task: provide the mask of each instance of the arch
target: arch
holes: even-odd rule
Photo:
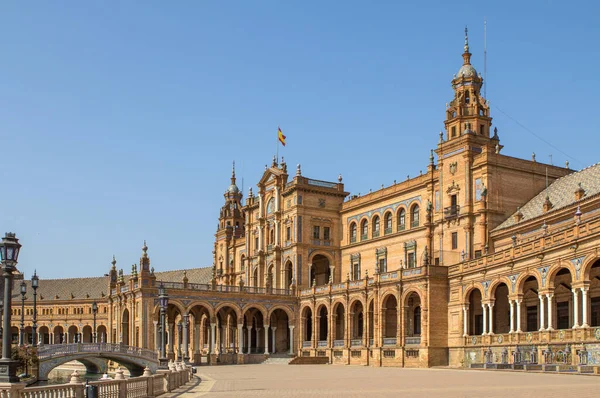
[[[75,343],[79,342],[79,331],[77,326],[75,325],[70,325],[67,331],[68,333],[68,343]]]
[[[410,210],[411,208],[410,214],[411,228],[420,226],[420,208],[418,203],[415,203],[411,205]]]
[[[267,315],[267,319],[271,319],[271,317],[276,310],[281,310],[285,312],[287,316],[289,321],[292,322],[295,320],[295,315],[293,311],[289,308],[282,305],[275,305],[269,309]]]
[[[397,225],[397,231],[402,231],[406,229],[406,209],[402,206],[400,206],[397,211],[396,215]]]
[[[510,289],[510,287],[513,285],[507,277],[501,277],[491,282],[489,287],[488,290],[488,295],[491,299],[492,298],[496,295],[496,290],[501,284],[505,284],[508,288],[509,286],[509,294],[510,294],[512,289]]]
[[[300,313],[302,321],[302,326],[303,346],[307,346],[306,342],[311,342],[313,338],[312,334],[313,328],[312,323],[313,325],[313,312],[311,307],[307,305],[303,307]],[[307,345],[310,346],[310,344]]]
[[[345,321],[345,307],[343,301],[337,301],[332,304],[332,311],[331,311],[334,322],[332,322],[333,330],[331,331],[334,342],[334,346],[339,346],[344,344],[345,328],[346,328]]]
[[[415,287],[410,287],[404,292],[403,293],[401,300],[404,304],[405,305],[410,295],[414,293],[418,296],[419,300],[423,303],[424,301],[422,292],[417,288]]]
[[[380,216],[378,215],[374,215],[372,218],[372,236],[373,238],[381,236],[380,235]]]
[[[201,300],[195,300],[189,303],[182,313],[189,313],[194,314],[195,317],[199,317],[202,313],[206,312],[210,318],[214,318],[214,314],[213,308],[208,302]]]
[[[368,238],[368,220],[365,216],[360,222],[360,239],[361,241],[369,239]]]
[[[120,340],[119,342],[124,344],[125,345],[130,345],[129,342],[130,325],[129,322],[129,311],[127,308],[123,310],[121,317],[121,333]]]
[[[591,273],[592,267],[598,266],[597,265],[598,260],[600,260],[600,256],[594,255],[590,255],[581,261],[580,276],[580,281],[591,281]]]
[[[510,330],[510,315],[509,300],[510,290],[508,281],[501,277],[501,280],[493,285],[493,290],[490,288],[490,297],[492,297],[494,301],[493,312],[493,328],[492,333],[499,333],[497,334],[508,333]]]
[[[392,293],[388,293],[383,296],[382,302],[382,320],[383,324],[381,328],[383,338],[394,338],[397,336],[398,318],[398,305],[396,295]]]
[[[97,327],[96,338],[97,342],[101,343],[105,343],[108,342],[107,337],[108,337],[106,325],[100,325],[98,326]]]
[[[85,325],[82,330],[82,342],[85,343],[92,343],[93,341],[93,334],[92,327],[89,325]]]
[[[365,316],[365,307],[362,300],[358,299],[354,299],[349,306],[350,326],[349,324],[350,332],[350,336],[351,340],[361,340],[360,345],[363,345],[362,339],[365,334],[365,325],[366,321]],[[351,345],[356,345],[356,341],[354,344]]]
[[[541,287],[541,285],[538,280],[534,275],[530,275],[523,281],[522,294],[522,303],[521,314],[516,315],[523,321],[524,327],[523,331],[528,332],[538,331],[540,327],[540,311],[538,294]]]
[[[258,312],[259,312],[264,320],[266,320],[270,318],[268,316],[269,312],[263,305],[257,304],[250,304],[244,308],[240,315],[239,319],[245,318],[248,319],[252,317]]]
[[[293,271],[293,266],[292,261],[288,259],[285,263],[284,270],[284,286],[283,286],[286,291],[289,291],[293,283],[294,276]]]
[[[318,314],[318,331],[317,329],[318,334],[317,336],[319,341],[327,341],[328,337],[329,327],[329,311],[326,304],[322,304],[324,305],[319,305],[316,313]]]
[[[64,338],[64,328],[60,325],[56,325],[53,330],[52,333],[52,342],[55,344],[61,344],[65,343]]]
[[[50,331],[48,326],[44,325],[43,325],[39,327],[38,332],[39,335],[38,344],[50,344]]]
[[[384,214],[384,222],[383,220],[384,228],[384,234],[387,234],[392,233],[393,229],[392,228],[392,221],[393,217],[392,212],[391,210],[387,210]]]
[[[310,273],[310,280],[311,284],[316,283],[316,285],[323,285],[328,284],[331,276],[331,270],[330,266],[332,262],[330,260],[329,256],[318,253],[313,256],[310,262],[311,266]]]
[[[584,323],[587,320],[587,324],[592,327],[596,327],[600,326],[600,260],[595,258],[595,261],[591,263],[587,271],[587,277],[586,282],[589,281],[588,307],[589,311],[588,319],[583,319]]]
[[[357,223],[354,221],[353,220],[350,224],[349,231],[350,242],[348,243],[353,243],[357,242]]]
[[[540,274],[535,270],[532,269],[524,273],[518,277],[515,283],[515,293],[518,294],[524,294],[524,285],[527,280],[532,277],[536,280],[538,286],[542,286]]]
[[[576,281],[570,267],[564,266],[564,263],[554,268],[548,278],[548,287],[553,293],[552,297],[547,296],[546,300],[552,300],[554,305],[551,307],[547,305],[548,309],[552,308],[552,317],[548,317],[543,327],[557,329],[568,329],[576,323],[574,318],[576,310],[581,314],[579,305],[576,309],[573,302],[573,295],[572,293],[573,285]],[[552,321],[550,325],[550,320]]]
[[[573,266],[573,264],[569,261],[559,261],[558,264],[551,266],[550,267],[547,273],[546,280],[546,286],[543,287],[549,287],[554,286],[555,282],[556,275],[563,269],[567,269],[571,275],[571,279],[574,283],[577,280],[576,275],[576,271]]]
[[[279,307],[271,310],[268,318],[270,327],[269,334],[269,352],[274,354],[279,352],[284,353],[288,352],[291,345],[290,338],[289,325],[292,323],[289,315],[285,308]]]
[[[237,318],[240,319],[242,318],[242,312],[238,305],[234,303],[230,302],[223,302],[218,304],[216,308],[214,310],[214,316],[216,317],[217,314],[223,310],[227,308],[233,310]]]

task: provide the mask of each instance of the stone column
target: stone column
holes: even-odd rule
[[[276,350],[276,331],[277,327],[273,327],[271,328],[272,330],[272,352],[274,355],[277,351]]]
[[[579,319],[578,314],[579,316],[578,301],[578,291],[577,287],[572,289],[573,295],[573,315],[574,323],[572,328],[574,329],[579,328]]]
[[[200,326],[197,322],[196,318],[194,318],[194,354],[195,356],[200,354],[203,347],[201,347],[201,341],[200,330],[201,330]]]
[[[261,329],[257,327],[256,330],[255,337],[256,335],[255,342],[255,348],[258,349],[259,345],[259,333]]]
[[[518,299],[516,300],[517,312],[516,316],[517,330],[515,330],[519,333],[521,333],[522,332],[521,327],[521,302],[523,301]]]
[[[463,305],[463,337],[467,337],[468,335],[468,307],[467,305]]]
[[[237,353],[239,354],[243,354],[243,324],[238,324],[238,338]]]
[[[318,323],[320,327],[320,316],[315,316],[312,325],[313,330],[312,333],[312,339],[313,345],[312,343],[312,348],[316,349],[317,347],[317,343],[318,339],[317,332],[318,330],[317,325]]]
[[[211,323],[210,326],[211,326],[210,335],[210,339],[209,352],[212,354],[216,353],[215,352],[215,348],[216,338],[215,340],[216,334],[216,327],[217,327],[216,323]]]
[[[183,358],[189,358],[189,342],[188,329],[189,315],[185,314],[184,319],[182,331],[183,335]]]
[[[538,298],[539,296],[540,308],[540,313],[539,317],[540,321],[540,326],[539,331],[543,331],[546,329],[544,328],[545,322],[545,306],[544,295],[539,293]]]
[[[553,294],[549,293],[546,296],[548,304],[548,323],[547,330],[551,331],[552,329],[553,331]]]
[[[493,310],[494,304],[495,303],[492,302],[488,303],[489,313],[489,330],[488,334],[494,334],[493,321],[494,317],[493,314]]]
[[[288,354],[291,355],[293,355],[294,349],[293,351],[294,341],[294,325],[289,325],[290,338],[289,343],[289,350]]]
[[[487,333],[487,305],[482,303],[483,316],[482,317],[483,326],[482,335],[486,335]]]
[[[158,321],[153,321],[154,330],[154,334],[155,340],[154,338],[155,343],[154,346],[155,350],[159,350],[160,348],[158,329]]]
[[[252,326],[248,326],[247,329],[247,333],[248,337],[247,342],[247,354],[251,354],[251,336]]]
[[[269,354],[268,346],[269,336],[269,330],[270,326],[269,325],[265,325],[265,350],[264,354],[267,355]]]
[[[513,333],[514,331],[514,302],[513,300],[509,300],[510,321],[510,326],[509,333]]]
[[[589,328],[588,321],[588,299],[587,295],[589,287],[582,287],[581,289],[580,287],[582,294],[582,323],[581,327],[585,328]]]

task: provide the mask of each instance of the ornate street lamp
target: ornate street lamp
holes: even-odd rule
[[[32,320],[33,346],[36,347],[38,342],[37,335],[37,300],[36,302],[38,283],[39,285],[39,279],[34,269],[34,274],[31,279],[31,284],[34,292],[33,295],[33,320]]]
[[[96,301],[95,300],[92,304],[93,322],[93,333],[92,340],[93,338],[93,343],[97,343],[97,334],[96,321],[98,309],[98,305]]]
[[[189,353],[189,329],[190,331],[189,324],[189,314],[186,313],[183,318],[184,318],[183,331],[183,359],[186,364],[189,364],[190,360]]]
[[[20,292],[22,297],[21,320],[20,325],[19,346],[21,346],[25,344],[24,339],[24,309],[25,297],[27,290],[26,284],[24,280],[23,280],[20,285]]]
[[[166,312],[168,304],[168,295],[165,288],[163,283],[161,282],[158,290],[159,294],[160,314],[161,335],[160,336],[160,348],[159,369],[168,369],[168,359],[166,356],[166,327],[165,322]]]
[[[3,312],[3,302],[4,304],[3,298],[0,298],[0,319],[2,318]],[[3,329],[1,323],[0,325],[0,339],[2,339],[3,333]]]
[[[16,370],[19,362],[11,360],[11,342],[12,338],[11,331],[11,307],[13,280],[13,273],[16,269],[17,261],[21,246],[18,241],[14,233],[7,233],[0,243],[0,258],[2,265],[2,270],[4,281],[4,313],[3,322],[2,357],[0,360],[0,383],[5,382],[11,383],[20,381],[16,374]]]

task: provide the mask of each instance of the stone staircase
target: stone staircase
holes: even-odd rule
[[[327,357],[305,357],[299,356],[301,357],[296,357],[292,359],[289,363],[291,365],[307,365],[328,364],[329,362],[329,358]]]
[[[287,355],[285,356],[271,356],[261,364],[274,365],[288,365],[293,358]]]

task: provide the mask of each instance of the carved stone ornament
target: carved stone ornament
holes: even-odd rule
[[[454,191],[458,191],[460,190],[460,186],[457,184],[456,184],[454,180],[453,180],[451,185],[448,188],[446,192],[449,194],[450,193]]]
[[[454,162],[449,164],[449,170],[452,176],[453,175],[457,172],[458,165],[458,162]]]

